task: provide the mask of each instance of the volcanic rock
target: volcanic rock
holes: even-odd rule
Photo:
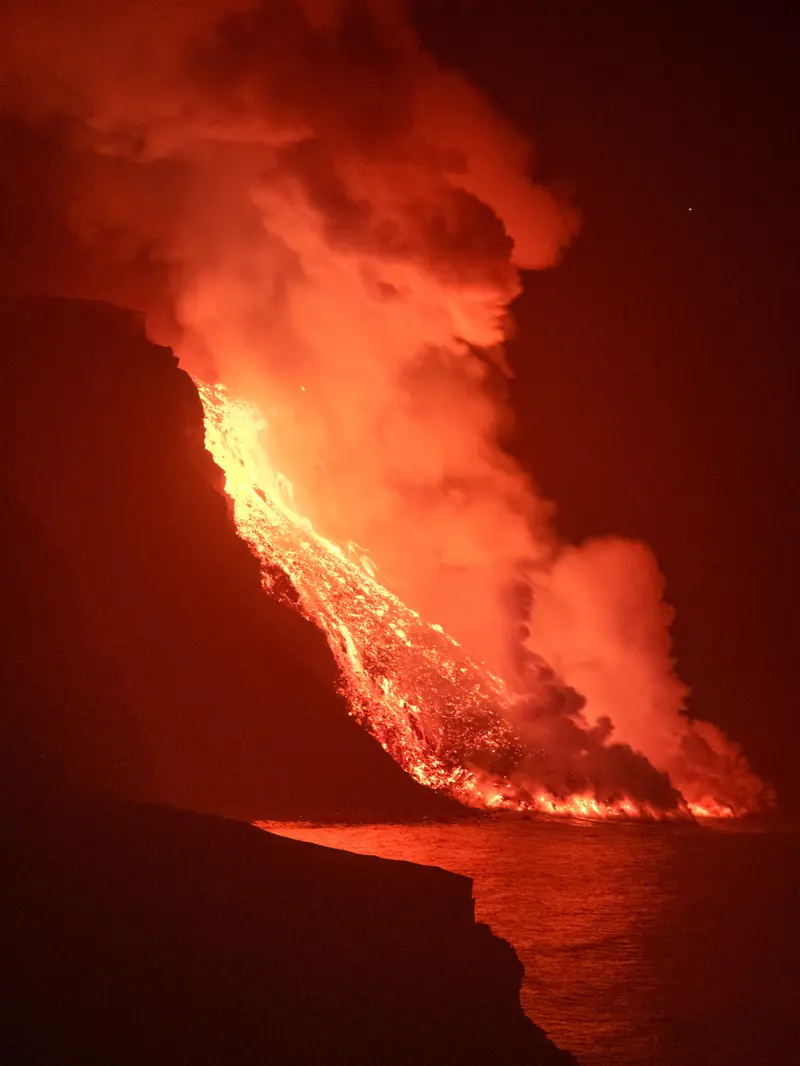
[[[520,1009],[521,966],[511,948],[474,920],[470,880],[440,870],[341,852],[268,834],[243,822],[126,799],[120,794],[149,789],[147,716],[132,713],[116,691],[127,664],[124,657],[104,658],[97,647],[116,651],[114,640],[100,641],[98,604],[115,603],[100,570],[112,560],[96,530],[73,528],[69,510],[84,500],[87,525],[96,519],[106,531],[126,497],[126,453],[98,455],[99,480],[61,460],[78,446],[67,439],[61,452],[36,451],[46,470],[26,496],[66,545],[84,545],[87,557],[69,568],[28,508],[8,496],[0,500],[0,593],[4,609],[0,637],[0,850],[3,860],[0,888],[5,982],[0,1000],[0,1061],[18,1066],[210,1066],[273,1063],[521,1063],[568,1066],[574,1060],[558,1051]],[[47,405],[22,408],[15,427],[38,446]],[[49,408],[55,428],[64,430],[75,394],[65,392],[63,405]],[[133,617],[144,608],[128,575],[121,590]],[[103,523],[90,501],[102,485],[103,506],[114,516]],[[96,441],[91,424],[73,426],[73,441]],[[23,472],[19,447],[6,471]],[[97,582],[86,596],[74,573]],[[136,551],[136,537],[126,536],[117,550]],[[259,664],[269,671],[284,667],[270,656]],[[121,477],[105,483],[115,460]],[[73,480],[58,481],[66,466]],[[378,759],[372,777],[382,783]],[[107,616],[122,627],[121,613]]]
[[[66,719],[44,731],[47,744],[58,749],[78,782],[126,795],[244,819],[392,820],[457,814],[459,806],[417,785],[349,715],[346,700],[337,693],[337,669],[323,633],[291,608],[263,594],[257,562],[236,532],[222,488],[223,476],[205,450],[202,408],[192,379],[178,367],[173,351],[148,342],[139,315],[102,303],[38,297],[0,299],[0,339],[4,367],[0,401],[0,490],[27,514],[22,525],[38,530],[7,535],[45,540],[55,556],[50,568],[67,575],[73,612],[83,619],[76,630],[63,603],[54,602],[45,577],[34,578],[22,607],[37,589],[39,634],[18,626],[16,654],[21,673],[36,680],[39,704]],[[61,650],[40,662],[41,642]],[[64,636],[71,630],[85,632],[85,641]]]
[[[1,837],[12,890],[5,902],[4,964],[10,979],[0,1025],[0,1058],[17,1066],[60,1066],[95,1063],[111,1066],[295,1063],[442,1063],[575,1065],[523,1014],[518,997],[523,968],[508,944],[474,921],[470,880],[438,869],[343,852],[265,833],[247,824],[156,806],[52,790],[37,810],[7,822]]]

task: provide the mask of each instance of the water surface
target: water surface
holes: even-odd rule
[[[795,829],[729,823],[716,827],[639,824],[584,824],[515,818],[450,825],[323,826],[268,824],[273,831],[338,848],[441,867],[473,878],[477,917],[514,945],[526,969],[522,998],[524,1009],[558,1044],[573,1051],[585,1066],[789,1066],[800,1061],[800,992],[798,988],[800,836]]]

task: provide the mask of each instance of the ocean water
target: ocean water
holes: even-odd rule
[[[532,1019],[585,1066],[787,1066],[800,1063],[800,833],[797,828],[730,823],[713,826],[640,824],[589,824],[501,817],[464,824],[337,826],[268,824],[272,831],[342,849],[437,866],[473,877],[476,916],[513,944],[525,966],[522,1004]]]

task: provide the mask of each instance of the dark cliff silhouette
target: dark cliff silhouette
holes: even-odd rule
[[[4,860],[4,965],[7,978],[0,1028],[0,1058],[17,1066],[182,1064],[311,1063],[521,1063],[568,1066],[572,1058],[556,1050],[518,1005],[521,967],[511,947],[473,920],[470,880],[435,869],[342,852],[266,834],[244,823],[128,801],[105,800],[51,787],[35,818],[16,818],[1,829]]]
[[[349,854],[261,832],[245,823],[104,795],[96,786],[104,775],[117,786],[126,778],[147,780],[136,724],[114,695],[114,676],[92,652],[80,606],[63,564],[31,516],[5,497],[0,514],[0,592],[5,610],[0,647],[0,699],[3,725],[0,761],[3,945],[5,979],[0,1004],[0,1061],[25,1066],[180,1064],[481,1062],[498,1051],[507,1063],[570,1063],[520,1011],[521,966],[510,947],[474,921],[469,880],[434,869]],[[83,737],[87,722],[105,702],[106,728],[92,745]],[[84,700],[73,690],[77,659],[84,670]]]
[[[262,594],[256,560],[236,534],[222,492],[222,475],[204,448],[202,410],[193,382],[179,367],[171,351],[148,342],[138,315],[99,303],[41,298],[0,299],[0,348],[3,364],[0,410],[1,486],[30,512],[68,568],[86,622],[87,640],[115,675],[116,695],[135,721],[149,774],[135,787],[129,768],[119,766],[118,789],[134,798],[154,798],[187,808],[244,818],[389,819],[456,813],[457,806],[414,783],[348,714],[345,700],[336,691],[337,669],[322,632],[298,614]],[[105,703],[85,700],[86,738],[111,729]],[[71,673],[77,690],[84,682],[76,649]],[[115,761],[99,775],[103,786],[114,785]]]
[[[119,312],[97,307],[23,301],[2,306],[5,366],[2,413],[3,489],[0,499],[0,701],[3,705],[0,744],[0,900],[6,980],[0,1006],[0,1060],[20,1066],[295,1063],[521,1063],[567,1066],[575,1060],[554,1047],[519,1007],[521,967],[511,947],[474,921],[470,880],[440,870],[340,852],[262,832],[245,823],[127,798],[169,792],[168,772],[178,775],[174,791],[209,807],[267,805],[276,779],[283,785],[274,750],[259,751],[264,784],[252,774],[238,792],[236,729],[253,741],[252,705],[237,711],[241,680],[224,674],[258,651],[257,676],[274,679],[259,712],[291,706],[303,725],[316,724],[331,743],[362,736],[324,686],[331,681],[324,648],[311,628],[261,595],[251,558],[232,534],[197,440],[197,398],[168,353],[149,346]],[[362,778],[336,786],[334,765],[324,781],[341,803],[350,802],[349,787],[368,806],[372,780],[397,810],[417,793],[396,787],[379,750],[356,741],[356,755],[342,757]],[[218,747],[219,773],[201,759],[197,784],[192,780],[193,728]],[[178,702],[162,735],[151,718],[167,704],[146,701],[161,683]],[[295,733],[276,729],[257,738],[287,745],[280,756],[298,761],[304,749]],[[294,801],[324,809],[295,765]],[[203,647],[213,664],[198,661],[193,682],[189,659]],[[244,620],[215,616],[222,607],[244,611]],[[301,670],[301,655],[316,656],[316,672]],[[235,635],[251,643],[240,658],[233,647]],[[214,700],[203,701],[198,686],[212,684]],[[136,685],[136,654],[146,681]],[[159,656],[158,640],[172,642]]]

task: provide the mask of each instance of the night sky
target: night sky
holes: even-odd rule
[[[652,546],[667,577],[667,596],[678,612],[673,631],[680,673],[693,689],[691,707],[742,742],[757,770],[774,780],[785,808],[800,803],[796,761],[800,730],[796,713],[795,537],[793,439],[794,435],[799,165],[794,72],[800,19],[767,6],[723,14],[717,5],[571,4],[422,0],[416,6],[422,36],[442,60],[462,69],[535,140],[538,178],[568,191],[583,213],[583,229],[557,269],[527,276],[526,291],[515,307],[520,330],[511,347],[514,404],[519,414],[516,448],[546,495],[558,502],[560,529],[569,539],[611,533],[643,538]]]

